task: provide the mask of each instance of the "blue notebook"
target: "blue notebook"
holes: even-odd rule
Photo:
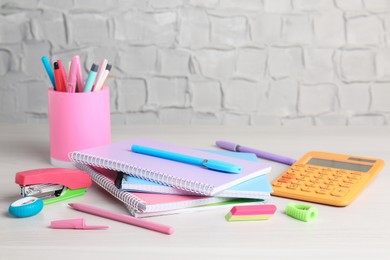
[[[262,175],[241,183],[214,195],[214,196],[218,197],[241,198],[259,199],[268,200],[273,191],[269,181],[266,175]],[[158,193],[165,194],[188,195],[198,195],[198,194],[183,190],[178,189],[142,179],[123,174],[121,175],[122,179],[120,185],[120,189],[125,191]],[[241,153],[225,151],[211,150],[206,151],[228,156],[229,156],[251,161],[259,161],[255,154],[249,153]]]

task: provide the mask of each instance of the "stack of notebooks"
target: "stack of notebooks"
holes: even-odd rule
[[[120,142],[84,150],[72,152],[70,156],[76,167],[88,173],[93,181],[119,200],[125,204],[131,215],[138,217],[144,217],[191,212],[238,205],[263,203],[269,200],[272,189],[267,176],[271,169],[269,165],[259,161],[254,154],[246,153],[239,153],[217,150],[201,150],[182,147],[144,138],[137,138],[132,140]],[[197,166],[132,152],[131,148],[133,144],[145,146],[185,155],[222,161],[231,163],[241,166],[243,172],[236,174],[230,174],[216,171]]]

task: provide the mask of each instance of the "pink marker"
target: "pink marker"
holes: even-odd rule
[[[83,92],[84,90],[84,83],[82,71],[81,66],[80,58],[77,54],[75,57],[74,55],[74,59],[76,63],[76,78],[77,88],[78,92]]]
[[[67,92],[69,92],[74,93],[76,89],[77,73],[77,59],[75,55],[72,59],[72,60],[69,71],[67,86]]]
[[[91,214],[110,219],[114,220],[128,224],[137,226],[151,230],[170,235],[174,232],[174,228],[166,225],[141,219],[119,213],[112,212],[107,210],[95,207],[90,205],[78,203],[70,203],[69,205],[74,209]]]

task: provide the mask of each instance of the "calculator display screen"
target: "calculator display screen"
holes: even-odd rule
[[[370,170],[371,166],[371,165],[354,164],[354,163],[343,162],[339,161],[331,160],[316,158],[311,158],[307,163],[307,164],[319,166],[328,167],[339,169],[349,170],[362,172],[366,172]]]

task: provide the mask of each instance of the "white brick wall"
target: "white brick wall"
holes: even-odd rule
[[[51,85],[40,61],[42,55],[68,62],[74,54],[80,55],[85,75],[93,62],[106,58],[114,65],[108,84],[111,90],[112,124],[137,124],[286,125],[304,126],[319,125],[390,125],[390,0],[145,0],[98,0],[78,0],[70,1],[50,0],[32,1],[0,0],[0,122],[47,122],[47,88]]]

